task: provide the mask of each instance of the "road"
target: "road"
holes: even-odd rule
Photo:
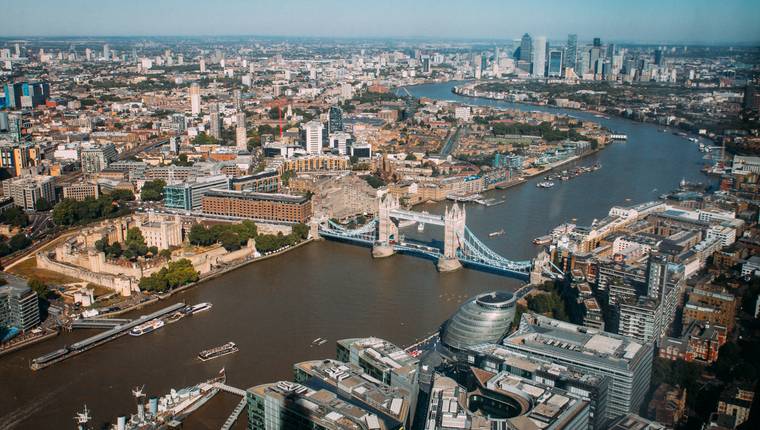
[[[465,128],[462,126],[457,126],[456,130],[450,135],[445,143],[442,148],[440,154],[443,158],[449,155],[453,152],[457,145],[462,132]]]

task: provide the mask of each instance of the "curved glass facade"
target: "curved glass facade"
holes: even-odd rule
[[[460,350],[470,346],[486,343],[495,343],[501,340],[507,332],[513,320],[515,312],[515,299],[513,294],[509,292],[492,292],[479,295],[464,303],[458,310],[447,322],[443,330],[442,339],[443,344],[451,348]]]

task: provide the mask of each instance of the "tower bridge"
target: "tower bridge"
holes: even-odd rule
[[[466,215],[464,207],[457,204],[447,207],[443,215],[425,213],[402,209],[397,198],[387,194],[379,203],[378,215],[363,226],[352,229],[347,228],[330,220],[318,224],[319,236],[372,247],[372,255],[376,258],[388,257],[396,253],[406,253],[418,255],[436,260],[439,271],[444,272],[456,270],[464,266],[503,274],[520,279],[533,282],[545,275],[555,277],[559,275],[542,260],[536,263],[530,260],[516,261],[503,257],[484,244],[466,225]],[[399,234],[399,223],[402,219],[421,223],[442,226],[444,231],[443,238],[443,249],[433,246],[408,241]]]

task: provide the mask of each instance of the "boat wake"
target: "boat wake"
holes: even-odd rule
[[[49,391],[45,395],[38,397],[32,402],[13,411],[4,416],[0,422],[0,430],[10,430],[15,428],[19,428],[20,424],[37,412],[48,406],[61,394],[67,390],[68,384]]]

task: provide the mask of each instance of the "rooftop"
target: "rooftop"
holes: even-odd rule
[[[306,196],[271,193],[262,193],[246,191],[224,190],[218,190],[214,189],[205,193],[205,197],[213,197],[232,198],[248,200],[269,201],[291,203],[304,203],[309,201],[310,197]]]
[[[643,345],[631,339],[592,328],[572,324],[531,313],[525,313],[522,317],[518,330],[503,341],[505,346],[514,346],[520,349],[534,350],[553,355],[561,355],[571,360],[579,362],[590,362],[624,370],[629,370],[632,364],[647,348]]]
[[[324,389],[315,390],[293,382],[281,381],[276,383],[264,384],[247,389],[250,394],[276,400],[285,408],[302,415],[308,415],[312,421],[324,427],[344,430],[383,430],[387,429],[383,422],[378,420],[377,416],[349,403],[339,399],[336,394]]]
[[[335,391],[354,399],[353,403],[359,402],[367,405],[386,415],[391,417],[399,422],[405,422],[410,406],[408,400],[410,394],[407,390],[389,386],[370,376],[357,366],[333,360],[314,360],[295,364],[294,368],[301,370],[316,379],[305,383],[313,388],[321,388],[332,387],[331,391]],[[319,380],[320,384],[311,385]]]

